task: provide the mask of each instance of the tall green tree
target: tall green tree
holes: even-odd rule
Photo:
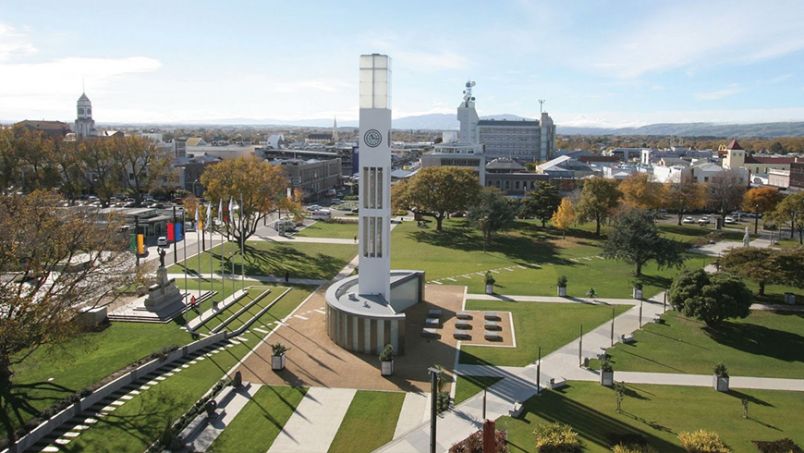
[[[793,239],[795,231],[798,230],[800,243],[804,243],[804,191],[786,196],[782,201],[778,203],[774,210],[772,217],[780,222],[790,222],[790,238]]]
[[[672,266],[679,267],[683,262],[679,244],[672,240],[661,237],[658,229],[654,223],[652,215],[645,211],[636,209],[626,211],[618,217],[603,247],[603,256],[610,259],[621,259],[635,266],[634,275],[641,276],[642,267],[650,260],[655,260],[660,269]]]
[[[529,191],[523,205],[523,211],[526,217],[534,216],[542,222],[542,228],[546,226],[547,221],[549,221],[558,208],[561,201],[558,189],[554,184],[548,181],[538,181],[532,191]]]
[[[750,313],[750,306],[752,302],[752,295],[744,283],[735,277],[728,275],[710,275],[702,269],[684,271],[674,279],[669,292],[669,301],[674,308],[686,316],[702,320],[709,326],[716,326],[726,319],[731,318],[746,318]]]
[[[800,287],[804,285],[804,249],[780,250],[767,248],[745,247],[729,249],[720,259],[720,266],[722,270],[745,279],[753,280],[759,285],[758,296],[765,296],[765,288],[767,284],[785,284]]]
[[[163,185],[171,188],[174,183],[171,165],[172,157],[158,148],[146,138],[135,136],[128,136],[120,138],[116,138],[112,141],[117,156],[123,166],[122,170],[124,184],[138,205],[142,203],[143,195]]]
[[[436,230],[441,231],[444,218],[451,212],[468,210],[470,206],[474,205],[479,196],[481,188],[476,174],[470,169],[455,167],[430,167],[422,169],[408,181],[404,198],[400,201],[405,203],[404,208],[415,209],[419,214],[432,217],[436,220]]]
[[[513,225],[515,215],[514,210],[499,190],[495,188],[484,188],[481,192],[478,200],[476,204],[470,208],[467,216],[469,220],[481,230],[484,240],[484,246],[487,246],[496,232],[509,228]]]
[[[616,181],[595,177],[585,181],[576,211],[582,221],[595,221],[596,226],[595,235],[600,237],[601,222],[607,219],[618,205],[621,198],[622,194],[618,189]]]
[[[729,212],[739,207],[747,187],[747,182],[742,180],[740,175],[737,171],[733,170],[725,170],[712,177],[707,185],[709,206],[713,209],[722,214]]]

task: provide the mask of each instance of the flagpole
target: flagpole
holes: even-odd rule
[[[188,263],[187,258],[187,239],[185,227],[185,211],[183,208],[182,213],[182,222],[181,226],[182,230],[183,250],[183,267],[184,272],[185,292],[185,297],[188,297],[189,293],[188,292],[187,267]]]
[[[241,261],[241,289],[245,289],[245,268],[244,245],[244,234],[243,211],[243,197],[241,192],[240,197],[240,209],[241,231],[240,237]]]
[[[210,247],[209,252],[210,250],[210,289],[212,290],[214,283],[214,276],[213,265],[214,267],[212,248],[213,250],[213,238],[212,234],[213,230],[212,225],[212,203],[211,200],[208,207],[207,222],[207,227],[210,232]]]

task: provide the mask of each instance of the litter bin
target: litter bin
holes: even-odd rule
[[[792,305],[796,304],[796,296],[795,294],[790,292],[785,292],[784,297],[785,303]]]

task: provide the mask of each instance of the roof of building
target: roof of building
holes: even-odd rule
[[[69,126],[65,123],[60,121],[34,120],[24,120],[14,124],[17,126],[23,126],[32,128],[40,130],[69,130]]]
[[[583,162],[587,163],[594,162],[598,163],[613,162],[619,162],[620,158],[617,156],[611,156],[591,155],[586,156],[581,156],[577,157],[577,160]]]
[[[746,156],[744,162],[748,164],[791,164],[797,162],[797,158],[793,157],[770,157]]]
[[[332,134],[330,133],[311,133],[307,135],[308,140],[309,139],[332,139]]]
[[[85,93],[81,93],[83,94],[79,97],[78,101],[86,101],[90,102],[89,98],[87,97]]]
[[[739,144],[736,139],[733,139],[729,144],[726,149],[731,150],[743,150],[743,149]]]
[[[478,126],[524,126],[539,127],[539,121],[535,120],[505,120],[485,119],[478,121]]]
[[[189,146],[199,146],[203,143],[206,143],[203,138],[199,137],[192,137],[186,139],[186,145]]]
[[[492,160],[485,166],[486,170],[498,170],[517,171],[521,171],[526,170],[526,167],[522,165],[510,158],[505,157],[501,157]]]

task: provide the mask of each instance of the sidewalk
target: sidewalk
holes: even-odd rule
[[[342,421],[356,392],[354,389],[341,389],[317,387],[311,387],[294,411],[269,449],[268,453],[326,453],[335,437]],[[363,433],[368,436],[372,433]]]
[[[495,294],[491,295],[483,294],[466,294],[466,300],[501,301],[555,303],[565,303],[570,304],[579,303],[595,305],[635,305],[639,304],[639,300],[635,299],[595,298],[562,297],[552,296],[535,296],[513,295],[501,295]]]

